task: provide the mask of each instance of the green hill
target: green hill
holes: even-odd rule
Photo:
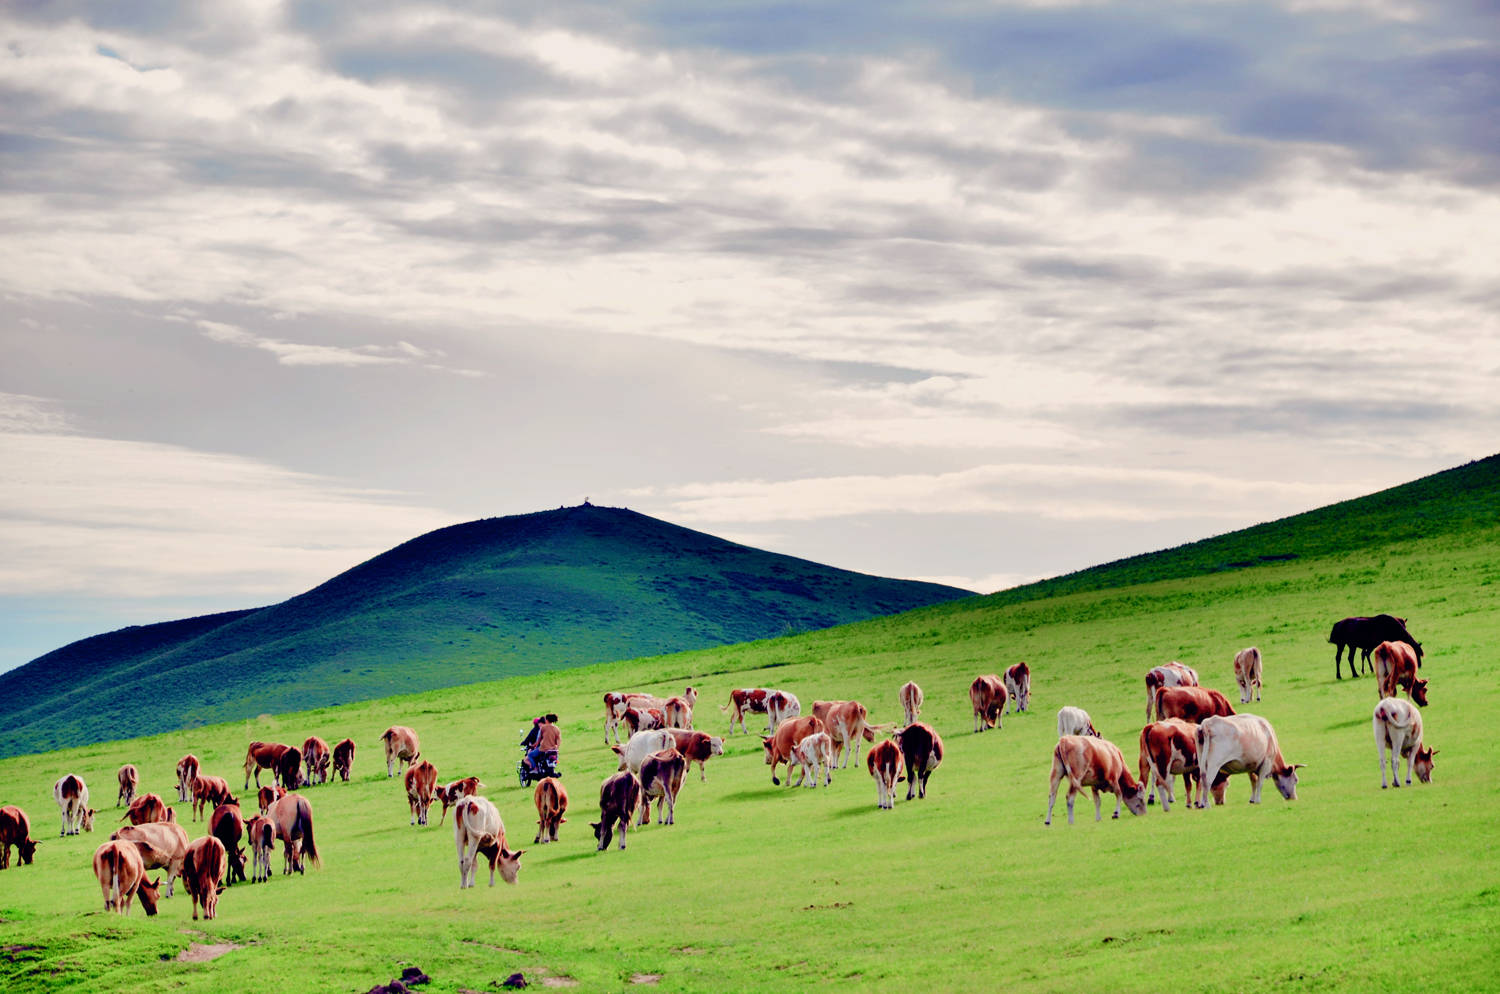
[[[283,603],[259,609],[127,629],[75,642],[0,676],[0,716],[8,730],[0,755],[10,755],[315,706],[322,706],[611,660],[747,641],[820,628],[972,595],[953,587],[867,576],[746,547],[623,509],[583,506],[455,525],[413,539]]]

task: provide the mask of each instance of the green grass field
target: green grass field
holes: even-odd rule
[[[0,872],[0,990],[366,990],[415,963],[434,979],[426,991],[495,990],[508,973],[585,990],[713,991],[1018,989],[1044,991],[1269,990],[1494,991],[1500,966],[1500,863],[1495,857],[1500,791],[1483,739],[1500,698],[1491,650],[1500,640],[1500,525],[1493,525],[1212,574],[1010,604],[978,598],[791,638],[579,669],[0,761],[0,801],[25,807],[42,842],[34,865]],[[925,688],[924,716],[945,736],[948,754],[925,799],[880,812],[862,758],[824,790],[773,788],[755,735],[733,737],[702,783],[690,774],[673,825],[632,832],[628,850],[596,853],[588,822],[597,817],[597,785],[616,764],[601,740],[603,689],[700,687],[698,727],[723,732],[718,705],[733,686],[784,686],[802,698],[860,698],[878,722],[898,719],[897,687],[911,677]],[[358,742],[354,782],[309,788],[324,869],[273,881],[226,891],[216,921],[193,923],[181,891],[156,918],[107,916],[88,861],[114,818],[114,770],[128,760],[142,768],[143,788],[169,794],[176,759],[189,749],[237,786],[248,739],[298,741],[310,733]],[[1267,788],[1262,805],[1250,807],[1245,777],[1231,779],[1226,807],[1094,820],[1086,794],[1070,827],[1060,797],[1053,826],[1043,827],[1056,708],[1082,705],[1133,765],[1144,708],[1143,671],[1180,658],[1233,698],[1232,653],[1253,643],[1265,652],[1265,701],[1249,708],[1273,721],[1288,759],[1306,764],[1295,803]],[[1433,784],[1381,792],[1369,716],[1377,699],[1372,678],[1335,681],[1327,630],[1338,617],[1384,611],[1405,615],[1425,648],[1432,703],[1425,713],[1428,741],[1440,750]],[[451,825],[412,829],[402,787],[386,778],[377,735],[391,722],[415,726],[442,780],[477,772],[525,855],[519,884],[460,892]],[[534,847],[535,809],[513,774],[522,729],[540,709],[563,715],[563,766],[573,805],[559,845]],[[1006,717],[1003,730],[971,735],[967,683],[1024,658],[1033,667],[1033,714]],[[60,840],[51,782],[71,770],[90,782],[102,822],[93,834]],[[207,964],[174,959],[193,940],[240,946]]]

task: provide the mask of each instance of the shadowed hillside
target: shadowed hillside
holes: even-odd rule
[[[0,677],[0,713],[10,733],[0,745],[0,754],[10,755],[310,707],[316,707],[611,660],[748,641],[845,623],[971,595],[957,588],[868,576],[745,547],[623,509],[586,506],[466,523],[420,536],[288,601],[264,608],[128,629],[75,642]]]

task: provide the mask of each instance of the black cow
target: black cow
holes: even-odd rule
[[[1336,646],[1336,679],[1341,679],[1340,663],[1345,647],[1349,649],[1349,659],[1352,678],[1357,678],[1359,671],[1356,667],[1354,649],[1360,649],[1365,672],[1371,672],[1371,651],[1383,641],[1395,641],[1404,642],[1412,646],[1420,662],[1422,655],[1422,646],[1407,631],[1404,619],[1385,614],[1372,617],[1354,617],[1346,618],[1334,624],[1328,641]]]
[[[611,842],[614,826],[618,823],[620,838],[619,848],[623,850],[626,846],[626,830],[636,813],[642,798],[642,787],[636,776],[627,770],[618,772],[601,783],[600,800],[601,820],[592,824],[598,842],[597,851],[604,851]]]

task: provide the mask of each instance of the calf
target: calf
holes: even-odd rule
[[[1234,658],[1234,670],[1236,681],[1240,690],[1241,704],[1250,703],[1252,690],[1256,701],[1261,700],[1262,677],[1262,656],[1258,647],[1251,647],[1238,651]]]
[[[1146,694],[1146,721],[1150,721],[1157,691],[1162,687],[1199,686],[1198,674],[1193,668],[1179,662],[1174,661],[1151,668],[1145,676]]]
[[[895,740],[900,748],[906,769],[908,788],[907,801],[912,800],[914,795],[925,799],[925,792],[929,776],[941,763],[943,756],[943,743],[937,732],[928,724],[918,721],[895,732]]]
[[[228,864],[225,880],[227,885],[232,884],[236,879],[241,882],[246,881],[244,854],[244,849],[240,844],[245,832],[245,826],[238,802],[221,804],[214,809],[209,820],[209,830],[211,835],[216,838],[224,845]]]
[[[801,715],[800,702],[795,694],[779,690],[772,690],[767,694],[766,703],[769,729],[774,733],[782,722]]]
[[[166,897],[172,897],[175,880],[181,873],[189,840],[186,832],[176,821],[151,823],[124,827],[111,834],[111,841],[124,841],[136,846],[145,869],[161,868],[166,871]]]
[[[404,763],[408,765],[420,757],[420,744],[416,731],[406,726],[391,726],[382,733],[389,778],[393,776],[397,767]]]
[[[176,766],[178,801],[182,802],[191,801],[191,786],[200,769],[200,763],[196,756],[190,753],[179,760]]]
[[[274,847],[276,836],[275,826],[264,814],[254,816],[246,823],[245,830],[246,838],[252,853],[252,882],[265,882],[271,878],[271,852]]]
[[[427,760],[419,760],[408,768],[404,775],[404,783],[408,797],[411,811],[411,824],[425,826],[428,822],[428,811],[433,800],[437,777],[436,767]]]
[[[809,735],[827,730],[820,719],[810,715],[787,719],[777,726],[775,731],[770,737],[763,737],[763,745],[765,752],[765,764],[772,766],[772,779],[774,785],[779,785],[780,781],[777,776],[777,767],[783,763],[788,763],[788,773],[790,773],[790,758],[794,747],[804,738]]]
[[[276,838],[282,841],[284,846],[284,876],[294,872],[305,873],[305,862],[310,860],[316,868],[322,864],[316,848],[310,803],[299,794],[291,793],[281,798],[272,805],[265,816],[274,826]]]
[[[642,789],[638,825],[650,824],[650,806],[652,799],[657,800],[657,820],[664,825],[674,824],[675,800],[684,779],[687,761],[673,749],[666,749],[652,754],[641,764],[639,780]]]
[[[464,796],[474,796],[483,785],[476,775],[456,780],[435,789],[435,796],[443,805],[440,815],[440,826],[445,819],[448,808]]]
[[[1008,697],[1008,692],[1002,679],[995,674],[977,676],[970,686],[970,696],[974,719],[974,731],[978,732],[1003,726],[1001,716]]]
[[[564,815],[567,809],[568,799],[566,789],[558,778],[547,777],[538,783],[534,791],[534,802],[538,812],[538,831],[534,841],[535,845],[558,841],[558,831],[561,823],[566,821]]]
[[[898,696],[903,712],[903,725],[909,725],[916,721],[919,715],[923,701],[923,693],[919,685],[912,681],[908,681],[899,689]]]
[[[128,807],[134,799],[139,782],[139,777],[137,769],[133,764],[125,764],[120,767],[117,773],[119,788],[117,799],[117,807],[121,806]]]
[[[217,805],[239,802],[231,796],[227,781],[220,777],[201,775],[194,779],[193,788],[193,820],[198,820],[206,810],[212,812]]]
[[[1408,698],[1420,706],[1427,706],[1427,679],[1417,679],[1416,675],[1420,662],[1417,652],[1405,642],[1385,641],[1374,649],[1375,672],[1377,677],[1377,689],[1382,697],[1395,697],[1399,689],[1405,688]]]
[[[224,889],[221,883],[226,873],[227,859],[225,846],[218,838],[210,835],[193,841],[188,848],[183,863],[183,880],[193,906],[193,919],[197,920],[200,905],[205,919],[210,920],[215,918],[219,893]]]
[[[792,749],[788,765],[788,783],[793,786],[800,786],[806,781],[809,770],[812,774],[808,787],[816,788],[818,781],[820,764],[823,772],[825,786],[831,784],[831,773],[835,760],[835,749],[832,737],[826,732],[819,732],[805,737]],[[790,771],[793,766],[799,767],[799,778],[795,785],[790,783]]]
[[[287,793],[285,789],[277,784],[260,787],[257,793],[258,808],[261,814],[265,814],[269,808],[273,804]]]
[[[505,828],[498,812],[492,802],[480,795],[461,797],[455,807],[455,840],[460,868],[460,889],[473,888],[479,855],[486,855],[490,865],[490,886],[494,887],[497,865],[502,878],[509,884],[516,883],[524,850],[512,852],[506,848]]]
[[[304,741],[301,751],[306,770],[305,781],[309,785],[326,783],[329,779],[330,753],[328,744],[318,736],[314,735],[309,737]]]
[[[1157,692],[1157,721],[1169,718],[1179,718],[1186,721],[1197,723],[1210,716],[1228,716],[1236,713],[1227,698],[1217,690],[1195,686],[1161,687]]]
[[[138,796],[134,799],[120,820],[129,820],[132,825],[137,825],[149,823],[175,821],[175,811],[167,806],[161,797],[153,793],[149,793]]]
[[[706,782],[705,762],[709,757],[723,755],[723,740],[716,736],[711,736],[701,731],[669,729],[675,743],[675,747],[688,763],[697,762],[700,769],[700,782]]]
[[[57,780],[54,786],[54,798],[60,809],[62,836],[79,834],[80,828],[84,831],[92,832],[95,810],[89,807],[89,792],[84,780],[73,774],[68,774]]]
[[[822,721],[832,740],[836,765],[842,768],[847,767],[851,757],[857,761],[860,736],[869,742],[874,742],[874,733],[867,725],[868,712],[865,706],[857,701],[814,701],[813,715]]]
[[[93,855],[93,868],[102,891],[106,910],[127,914],[133,898],[138,895],[147,915],[154,916],[157,912],[160,880],[153,882],[146,881],[146,871],[137,848],[131,843],[111,840],[98,847]]]
[[[355,745],[351,739],[345,738],[333,747],[332,760],[333,769],[341,778],[343,782],[348,782],[351,774],[353,757],[355,752]]]
[[[1389,750],[1392,786],[1401,787],[1398,765],[1403,756],[1407,760],[1406,783],[1410,785],[1414,765],[1420,782],[1429,783],[1436,749],[1423,747],[1423,725],[1420,711],[1409,702],[1391,696],[1381,700],[1374,709],[1372,722],[1382,780],[1382,789],[1386,788],[1386,755]]]
[[[249,743],[244,763],[245,781],[243,789],[248,790],[253,772],[257,789],[259,785],[259,775],[262,770],[271,770],[274,781],[282,758],[290,746],[277,743],[269,743],[256,740]],[[190,791],[191,782],[187,786]]]
[[[1208,716],[1200,723],[1196,734],[1198,749],[1200,779],[1213,788],[1231,773],[1249,773],[1252,785],[1250,804],[1260,804],[1261,788],[1266,777],[1272,777],[1285,800],[1296,800],[1297,770],[1302,764],[1288,765],[1282,756],[1274,729],[1266,719],[1252,714],[1238,714],[1227,716]],[[1198,807],[1208,808],[1207,800],[1200,787]]]
[[[1026,662],[1023,661],[1013,665],[1006,670],[1004,678],[1009,700],[1013,702],[1017,713],[1029,711],[1030,671]]]
[[[10,868],[10,851],[12,844],[16,847],[20,864],[30,865],[33,861],[37,843],[29,834],[30,828],[29,819],[22,809],[13,805],[8,805],[0,809],[0,870]]]
[[[877,806],[882,809],[893,809],[896,784],[901,777],[903,762],[900,748],[895,741],[888,739],[875,744],[867,753],[867,768],[877,784]]]
[[[1153,803],[1152,785],[1154,781],[1155,796],[1160,798],[1162,811],[1169,811],[1171,802],[1175,802],[1172,777],[1181,774],[1189,808],[1197,805],[1197,798],[1202,792],[1202,785],[1198,778],[1198,757],[1196,739],[1197,725],[1176,718],[1145,725],[1140,734],[1139,766],[1141,782],[1147,789],[1147,804]]]
[[[619,848],[623,851],[626,847],[626,830],[636,813],[641,797],[641,784],[634,774],[628,771],[620,771],[607,778],[600,786],[600,821],[592,824],[597,842],[596,852],[607,849],[613,836],[613,828],[618,825],[620,836]]]
[[[1070,785],[1066,798],[1069,825],[1074,823],[1074,800],[1086,785],[1091,788],[1096,809],[1096,821],[1102,820],[1100,801],[1101,790],[1116,795],[1117,802],[1113,817],[1118,820],[1122,801],[1133,815],[1143,815],[1146,809],[1146,788],[1131,777],[1121,752],[1114,744],[1104,739],[1087,736],[1070,735],[1061,737],[1053,751],[1048,810],[1044,824],[1050,825],[1059,783],[1066,777]]]
[[[1070,706],[1065,706],[1059,709],[1057,721],[1057,732],[1059,737],[1067,735],[1085,735],[1097,737],[1101,737],[1092,722],[1091,718],[1087,712],[1081,708]]]

